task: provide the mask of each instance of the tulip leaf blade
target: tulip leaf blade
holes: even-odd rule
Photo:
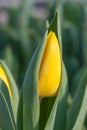
[[[86,104],[87,98],[87,84],[86,87],[84,96],[81,108],[77,119],[73,128],[73,130],[78,130],[76,129],[82,130],[83,124],[84,126],[84,121],[86,116],[87,110],[87,102]]]
[[[1,90],[0,91],[0,125],[1,129],[6,130],[15,130],[14,122],[13,122],[10,110],[7,102],[6,99],[3,94]]]
[[[0,59],[0,64],[2,67],[9,82],[11,91],[12,91],[12,97],[10,97],[12,109],[14,117],[15,122],[16,122],[17,110],[17,109],[19,98],[18,88],[17,87],[13,77],[9,69],[5,63],[1,60]]]
[[[39,87],[37,86],[38,80],[38,74],[40,66],[41,61],[41,57],[42,58],[46,43],[47,36],[47,32],[46,32],[44,37],[42,41],[38,46],[36,49],[36,50],[31,60],[27,69],[23,85],[23,128],[24,130],[31,129],[38,130],[39,126],[39,97],[37,88]],[[30,116],[27,116],[28,115]]]
[[[85,115],[87,114],[83,114],[87,112],[87,105],[86,101],[87,97],[87,86],[86,88],[87,84],[86,86],[87,82],[87,68],[85,68],[82,73],[81,77],[80,77],[77,89],[75,94],[74,95],[73,103],[71,105],[68,112],[67,122],[67,126],[66,129],[69,130],[73,130],[71,129],[75,130],[77,130],[75,129],[79,127],[79,130],[82,130],[80,129],[84,126],[82,126],[84,122],[85,118]],[[79,126],[78,124],[79,122]]]
[[[85,72],[86,66],[83,66],[77,73],[73,80],[70,92],[72,97],[74,97],[75,93],[76,92],[79,85],[79,82],[83,72],[84,70]]]
[[[18,105],[17,118],[17,130],[23,130],[23,88],[20,95],[20,97]]]
[[[67,107],[68,107],[67,103],[68,89],[67,89],[64,96],[62,98],[58,105],[56,115],[54,127],[54,130],[65,130],[66,126],[67,112]]]
[[[66,95],[67,91],[67,76],[64,64],[62,66],[63,71],[62,69],[62,77],[60,85],[59,91],[56,98],[51,112],[46,125],[45,128],[45,130],[53,130],[54,128],[56,118],[57,120],[56,114],[59,113],[60,109],[58,109],[59,103],[62,102],[62,98]],[[65,100],[65,102],[66,102],[66,101]],[[56,129],[56,128],[55,127],[55,129]]]
[[[11,116],[13,121],[14,125],[16,125],[14,119],[13,113],[12,109],[11,102],[10,98],[9,93],[5,84],[3,81],[3,80],[0,79],[0,90],[2,94],[3,94],[6,101],[8,105]]]
[[[19,44],[21,50],[22,48],[21,54],[22,52],[24,57],[29,59],[30,61],[30,57],[31,58],[29,54],[31,54],[31,48],[29,34],[28,36],[27,30],[29,27],[30,20],[31,14],[34,4],[35,3],[31,0],[22,0],[21,5],[21,9],[20,7],[21,11],[20,9],[21,13],[20,11],[21,15],[21,20],[19,28],[19,36],[21,43],[22,44]]]

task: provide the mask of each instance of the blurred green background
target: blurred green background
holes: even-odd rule
[[[69,90],[71,93],[72,87],[72,83],[75,76],[81,68],[82,68],[87,65],[87,4],[86,0],[85,1],[77,0],[79,1],[71,0],[73,1],[66,0],[61,1],[63,0],[57,1],[58,0],[50,1],[51,0],[45,1],[33,1],[25,0],[26,1],[21,0],[17,5],[11,4],[10,5],[11,0],[8,4],[8,6],[1,6],[0,4],[0,59],[3,59],[9,67],[15,79],[17,84],[20,88],[23,82],[27,66],[35,50],[42,38],[46,28],[46,20],[48,19],[50,23],[55,13],[56,9],[59,9],[61,18],[62,39],[63,49],[63,57],[66,67],[68,76],[69,84]]]

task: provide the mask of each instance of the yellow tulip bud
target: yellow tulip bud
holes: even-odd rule
[[[38,81],[38,86],[39,96],[42,97],[47,97],[55,95],[58,90],[61,78],[61,56],[60,49],[59,45],[58,40],[54,32],[51,31],[48,35],[47,38],[46,45],[42,59],[39,72]]]
[[[7,87],[8,91],[10,95],[11,98],[12,96],[12,94],[10,84],[7,77],[5,72],[2,66],[0,64],[0,77],[5,83]]]

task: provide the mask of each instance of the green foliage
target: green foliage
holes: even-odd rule
[[[76,130],[78,129],[81,130],[86,116],[87,108],[86,97],[87,99],[87,85],[86,87],[87,81],[87,66],[82,72],[79,79],[77,86],[77,90],[73,91],[75,92],[72,105],[70,107],[68,113],[67,126],[67,130],[73,130],[71,129]]]
[[[10,98],[13,112],[14,118],[15,122],[16,120],[17,112],[17,108],[19,100],[19,94],[18,89],[12,75],[11,74],[8,68],[4,63],[4,61],[3,63],[0,59],[0,65],[3,67],[7,77],[9,80],[9,81],[11,88],[12,93],[12,97]],[[2,90],[2,87],[1,88]]]
[[[4,61],[0,60],[0,64],[3,68],[9,81],[11,87],[12,93],[12,97],[10,97],[9,92],[5,83],[0,79],[0,130],[86,130],[87,128],[87,68],[87,35],[86,37],[87,31],[87,3],[82,3],[71,1],[66,1],[64,2],[55,0],[52,5],[47,3],[46,10],[48,14],[48,19],[52,20],[51,23],[47,21],[47,27],[42,28],[45,25],[42,19],[34,17],[32,12],[34,9],[34,2],[27,0],[23,0],[20,9],[14,8],[8,8],[7,11],[9,15],[9,19],[8,24],[0,26],[0,59],[3,59]],[[38,88],[38,76],[40,65],[44,50],[45,49],[47,33],[51,31],[54,31],[59,41],[62,63],[62,73],[60,85],[58,92],[54,97],[50,97],[41,99],[39,99]],[[53,18],[56,8],[58,10]],[[16,86],[15,79],[17,83]]]
[[[8,92],[6,89],[6,87],[4,83],[0,80],[1,81],[0,88],[1,86],[0,91],[0,126],[3,130],[7,130],[5,129],[9,130],[10,129],[15,130],[15,125],[13,115],[11,106]]]

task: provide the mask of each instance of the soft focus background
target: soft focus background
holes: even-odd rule
[[[47,18],[50,22],[53,17],[55,13],[56,9],[59,9],[61,18],[62,38],[63,50],[63,57],[66,67],[68,75],[69,84],[69,88],[70,92],[72,88],[72,83],[74,78],[77,73],[83,66],[87,65],[87,0],[46,0],[32,0],[34,1],[28,0],[17,0],[0,0],[0,59],[3,59],[9,67],[15,79],[17,84],[20,88],[23,82],[27,66],[38,44],[41,40],[45,31],[46,27],[46,22]]]

